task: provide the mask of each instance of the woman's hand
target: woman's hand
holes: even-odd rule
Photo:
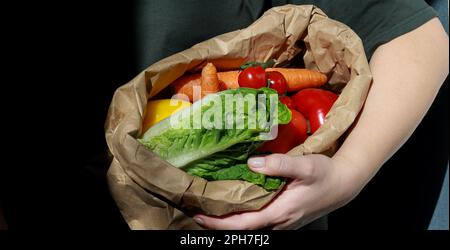
[[[290,181],[275,199],[261,210],[229,215],[222,217],[213,217],[202,215],[195,215],[194,220],[201,225],[207,228],[214,229],[255,229],[269,227],[276,229],[297,229],[341,206],[345,204],[359,192],[361,186],[355,186],[352,180],[352,171],[345,166],[341,166],[340,161],[336,159],[332,159],[323,155],[311,155],[294,157],[281,154],[275,154],[264,157],[257,157],[249,159],[248,164],[253,171],[273,176],[290,177]]]

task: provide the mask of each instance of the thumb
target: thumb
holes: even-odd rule
[[[306,158],[301,156],[295,157],[290,156],[283,154],[273,154],[263,157],[253,157],[248,160],[248,166],[252,171],[260,173],[271,176],[287,177],[294,178],[303,178],[303,170],[309,167],[309,162]]]

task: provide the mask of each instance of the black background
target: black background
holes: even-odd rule
[[[4,141],[8,150],[1,165],[0,203],[9,229],[53,227],[62,227],[88,229],[126,229],[127,227],[109,194],[105,180],[105,174],[108,166],[103,128],[107,110],[115,89],[132,79],[139,71],[136,62],[136,51],[134,47],[133,10],[132,1],[117,3],[106,1],[79,1],[71,3],[50,2],[37,4],[23,3],[14,6],[14,14],[3,16],[7,34],[2,46],[7,64],[3,67],[4,75],[2,105],[5,119]],[[348,205],[330,215],[330,229],[427,229],[439,193],[448,159],[449,126],[448,93],[448,84],[445,84],[433,106],[415,133],[400,151],[388,162],[357,198]]]

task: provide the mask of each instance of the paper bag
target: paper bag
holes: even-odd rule
[[[326,117],[326,122],[301,145],[291,150],[288,154],[293,155],[320,153],[332,154],[336,148],[336,142],[351,125],[362,107],[371,82],[371,75],[361,40],[350,28],[343,24],[328,18],[320,9],[311,5],[298,6],[286,5],[268,10],[260,18],[247,28],[217,36],[164,59],[150,66],[128,83],[117,89],[110,106],[105,125],[106,140],[113,159],[108,174],[108,181],[111,193],[130,228],[135,229],[201,229],[191,218],[192,212],[200,212],[211,215],[220,215],[239,211],[258,210],[272,200],[278,192],[268,192],[259,186],[240,180],[208,181],[188,174],[164,161],[140,144],[136,139],[142,132],[142,121],[147,101],[166,88],[176,79],[186,73],[199,71],[207,62],[213,62],[219,70],[235,69],[245,62],[250,61],[262,62],[275,58],[277,67],[285,67],[302,65],[307,68],[314,69],[327,74],[329,81],[328,87],[341,94]]]

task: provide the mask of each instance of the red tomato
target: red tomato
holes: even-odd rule
[[[283,97],[279,97],[281,98],[279,99],[281,103],[285,104],[288,108],[292,110],[292,109],[296,109],[295,108],[294,104],[292,100],[289,96],[281,96]]]
[[[309,121],[310,125],[311,133],[314,133],[325,121],[325,117],[328,112],[331,108],[335,101],[337,100],[338,96],[332,92],[321,89],[307,88],[309,89],[304,89],[292,96],[292,99],[296,109],[304,115]]]
[[[277,91],[279,95],[285,94],[286,93],[288,88],[285,77],[279,72],[277,71],[269,71],[271,72],[266,72],[266,78],[268,82],[269,87]]]
[[[273,140],[265,142],[258,150],[260,152],[283,153],[287,153],[288,151],[304,142],[308,136],[307,133],[307,122],[304,116],[299,112],[295,110],[291,110],[292,114],[292,118],[289,124],[283,125],[278,125],[278,132],[277,137]]]
[[[264,68],[260,66],[257,66],[253,67],[249,67],[245,69],[239,74],[238,78],[238,82],[240,87],[253,88],[258,89],[262,87],[266,87],[266,77]]]

